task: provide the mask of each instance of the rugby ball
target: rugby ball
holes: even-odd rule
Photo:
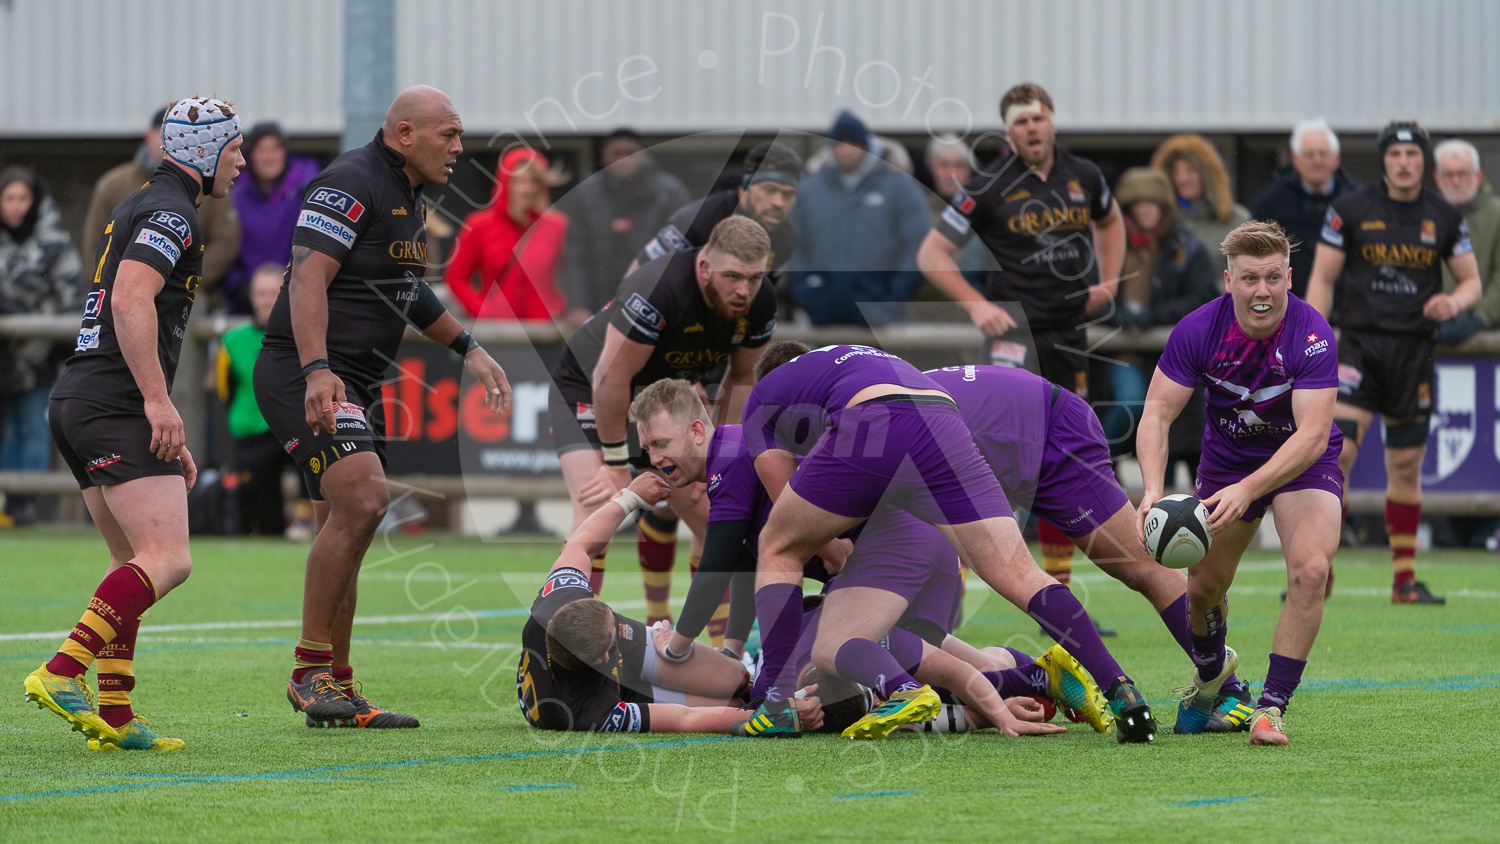
[[[1208,527],[1208,512],[1202,503],[1192,495],[1176,494],[1159,499],[1148,512],[1145,522],[1145,535],[1147,550],[1162,566],[1180,569],[1187,568],[1202,560],[1211,544],[1211,538]]]

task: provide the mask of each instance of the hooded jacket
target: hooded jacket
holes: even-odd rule
[[[814,325],[881,325],[903,318],[907,303],[923,281],[915,263],[916,252],[931,226],[930,210],[917,181],[884,159],[877,142],[854,172],[846,175],[833,163],[804,178],[789,218],[799,234],[799,245],[788,266],[788,278],[795,303],[805,311]],[[859,303],[876,306],[862,313]]]
[[[566,303],[557,286],[557,274],[563,255],[569,224],[568,217],[555,210],[525,210],[526,223],[517,223],[508,212],[512,175],[527,161],[544,172],[549,166],[546,158],[531,148],[516,148],[505,154],[497,166],[490,206],[468,215],[443,280],[470,315],[481,319],[546,320],[561,315]]]
[[[1316,249],[1329,204],[1336,199],[1360,189],[1363,185],[1354,179],[1341,167],[1332,176],[1332,191],[1325,195],[1310,194],[1293,165],[1286,165],[1275,172],[1271,183],[1256,198],[1252,207],[1253,218],[1260,220],[1271,220],[1279,223],[1296,245],[1291,253],[1292,293],[1303,298],[1309,282]]]
[[[1177,221],[1204,245],[1219,272],[1227,269],[1227,262],[1218,247],[1230,230],[1252,218],[1248,209],[1234,201],[1228,173],[1219,154],[1208,140],[1198,134],[1180,134],[1169,137],[1152,153],[1151,166],[1164,172],[1170,180],[1173,163],[1180,158],[1186,159],[1199,173],[1202,179],[1204,196],[1196,202],[1186,203],[1179,198]]]
[[[67,233],[61,228],[59,208],[34,179],[31,184],[34,200],[26,219],[15,231],[0,225],[0,314],[50,314],[69,313],[80,306],[79,285],[82,262]],[[70,348],[42,338],[10,338],[0,342],[0,394],[18,394],[52,382],[56,375],[56,359],[53,347]]]
[[[1177,206],[1170,181],[1159,170],[1137,167],[1126,171],[1117,183],[1115,194],[1126,222],[1128,238],[1113,321],[1123,327],[1140,328],[1173,324],[1223,292],[1205,246],[1175,222]],[[1129,213],[1130,206],[1139,201],[1155,201],[1163,210],[1162,218],[1154,232],[1139,231]]]

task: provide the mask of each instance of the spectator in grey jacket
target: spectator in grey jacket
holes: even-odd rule
[[[570,219],[560,285],[567,302],[567,319],[579,325],[611,299],[635,255],[677,209],[689,202],[688,190],[678,178],[660,170],[638,133],[621,127],[605,138],[601,155],[601,169],[571,190],[557,205]]]
[[[877,326],[904,319],[905,306],[924,279],[915,264],[915,255],[931,224],[929,207],[917,181],[882,158],[880,144],[855,115],[841,111],[830,132],[832,166],[825,167],[801,181],[791,219],[799,235],[799,244],[787,271],[794,299],[814,325],[844,324]]]
[[[78,306],[81,260],[66,232],[59,225],[60,213],[38,177],[28,168],[13,166],[0,171],[0,314],[56,314],[73,312]],[[48,403],[60,360],[66,356],[67,347],[44,338],[13,338],[0,341],[0,405],[3,409],[3,431],[0,435],[0,470],[44,471],[48,468],[51,454],[51,439],[47,419]],[[34,504],[27,498],[9,496],[6,505],[7,513],[20,524],[34,520]]]

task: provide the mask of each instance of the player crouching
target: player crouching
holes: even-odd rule
[[[665,626],[648,627],[639,621],[618,614],[593,596],[588,577],[589,561],[602,551],[624,519],[638,510],[657,510],[666,507],[672,489],[655,474],[643,474],[609,500],[617,506],[601,506],[578,527],[547,575],[522,634],[523,650],[517,672],[517,692],[523,716],[531,726],[551,730],[607,732],[729,732],[750,713],[729,705],[746,690],[749,678],[741,662],[705,647],[677,661],[664,659]],[[820,702],[811,687],[796,706],[804,723],[814,730],[823,723]]]

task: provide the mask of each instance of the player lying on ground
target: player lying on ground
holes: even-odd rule
[[[1102,643],[1086,610],[1067,589],[1035,566],[997,481],[977,450],[952,398],[908,362],[877,349],[860,346],[829,346],[804,354],[761,376],[744,407],[746,444],[754,455],[757,472],[775,503],[762,536],[756,603],[764,640],[797,634],[801,621],[782,612],[800,614],[802,565],[825,543],[864,520],[882,505],[895,506],[939,527],[983,580],[1039,623],[1105,687],[1121,742],[1148,742],[1155,736],[1155,722],[1148,704]],[[781,730],[796,732],[795,714],[784,703],[795,680],[788,665],[766,665],[774,673],[763,708]],[[899,616],[899,602],[873,605],[861,623],[889,627]],[[919,689],[912,700],[931,699]]]
[[[187,579],[191,571],[187,497],[198,473],[185,443],[183,421],[169,398],[182,341],[202,274],[202,231],[196,205],[204,194],[225,197],[244,162],[239,122],[230,104],[217,99],[193,98],[175,102],[165,117],[164,159],[147,183],[114,208],[104,230],[97,233],[100,257],[74,351],[53,391],[48,416],[55,443],[82,490],[84,501],[109,550],[109,566],[87,609],[56,655],[24,680],[25,696],[59,715],[88,736],[90,749],[172,750],[184,747],[182,739],[159,736],[132,708],[134,646],[141,615]],[[97,658],[99,691],[98,710],[85,675]]]
[[[1281,719],[1300,679],[1321,622],[1325,582],[1338,541],[1342,475],[1338,460],[1343,437],[1333,423],[1338,357],[1329,325],[1313,308],[1290,294],[1290,243],[1276,223],[1251,221],[1231,231],[1221,246],[1229,262],[1223,296],[1191,313],[1173,329],[1150,386],[1138,435],[1138,451],[1145,487],[1136,522],[1143,542],[1145,516],[1162,494],[1169,426],[1201,387],[1208,415],[1194,492],[1211,511],[1212,544],[1203,560],[1189,569],[1189,604],[1195,672],[1180,705],[1176,732],[1200,732],[1205,724],[1205,706],[1236,667],[1237,656],[1225,647],[1227,608],[1223,599],[1264,512],[1271,509],[1287,565],[1288,595],[1275,630],[1266,682],[1250,721],[1251,744],[1288,744]]]
[[[1194,654],[1187,616],[1187,577],[1183,572],[1161,566],[1150,557],[1135,528],[1135,512],[1115,476],[1107,441],[1093,409],[1082,398],[1021,369],[984,365],[946,368],[925,373],[956,401],[975,442],[1013,507],[1023,508],[1055,525],[1104,571],[1150,601],[1176,642],[1191,658]],[[1216,699],[1196,700],[1190,704],[1204,709],[1196,715],[1208,718],[1203,731],[1224,732],[1247,729],[1253,699],[1231,670]],[[778,353],[774,345],[766,354]]]
[[[650,473],[641,475],[592,514],[575,531],[547,575],[522,634],[523,651],[518,668],[517,687],[522,714],[531,726],[554,730],[614,732],[730,732],[751,713],[728,704],[747,689],[748,676],[739,661],[709,648],[674,663],[660,658],[665,637],[640,622],[615,613],[592,595],[587,572],[589,562],[608,542],[625,518],[638,510],[665,507],[672,490],[660,477]],[[821,724],[822,714],[816,696],[796,701],[796,712],[810,724]]]
[[[614,299],[578,329],[554,369],[548,418],[573,507],[574,528],[630,479],[631,469],[647,469],[643,456],[631,452],[627,411],[633,393],[662,378],[685,377],[698,383],[722,369],[720,421],[737,420],[747,391],[734,387],[749,384],[759,351],[776,328],[774,288],[762,283],[772,244],[762,226],[743,216],[731,216],[716,224],[703,247],[663,256],[626,277]],[[639,548],[646,593],[648,622],[667,618],[671,576],[676,550],[677,515],[687,520],[696,538],[702,536],[707,502],[693,502],[689,495],[678,495],[673,508],[641,518]],[[605,547],[590,569],[596,594],[602,586]]]
[[[931,717],[939,701],[903,670],[903,662],[914,666],[924,658],[924,637],[930,671],[936,672],[1007,734],[1044,731],[1015,721],[973,668],[941,650],[958,614],[962,585],[955,551],[939,530],[898,509],[883,507],[859,528],[853,554],[828,586],[821,627],[802,632],[799,606],[797,634],[816,637],[805,643],[809,658],[824,670],[880,690],[889,703],[845,735],[878,739],[903,722]],[[744,548],[719,550],[718,536],[752,540],[769,504],[736,425],[716,428],[688,382],[672,380],[653,384],[632,402],[631,414],[654,466],[680,488],[707,478],[710,490],[710,543],[714,568],[699,571],[684,608],[684,618],[701,619],[701,609],[723,592],[719,558],[754,561],[753,553]],[[691,652],[699,627],[676,630],[664,654],[669,660]],[[767,666],[788,664],[796,636],[773,641],[765,657]],[[748,734],[782,734],[764,713],[746,724]],[[1094,707],[1096,728],[1108,729],[1102,699]],[[755,686],[758,693],[775,671],[766,668]],[[900,649],[898,658],[877,643],[888,639]],[[1075,704],[1081,710],[1091,705],[1081,694]],[[877,605],[892,612],[870,612]],[[743,516],[731,521],[716,516]]]

